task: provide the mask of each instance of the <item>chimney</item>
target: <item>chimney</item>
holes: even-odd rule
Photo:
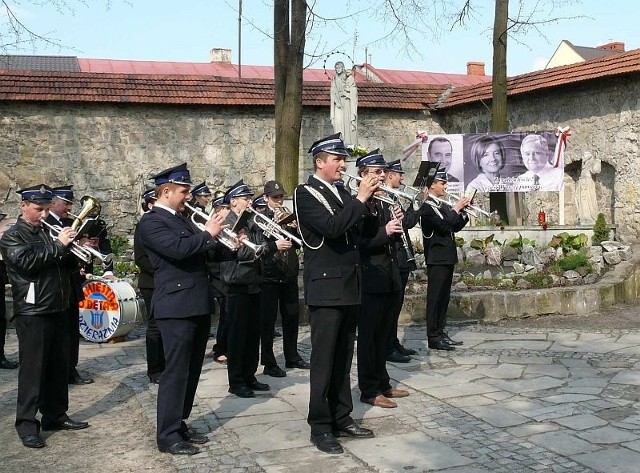
[[[485,63],[483,62],[467,62],[467,75],[480,76],[484,76],[485,74]]]
[[[623,42],[612,42],[598,46],[596,46],[596,49],[603,50],[608,50],[621,52],[625,52],[625,43]]]
[[[231,56],[232,52],[231,49],[225,48],[213,48],[210,52],[210,62],[231,63]]]

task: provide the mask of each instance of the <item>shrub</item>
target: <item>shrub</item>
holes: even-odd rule
[[[121,236],[116,235],[109,237],[112,248],[113,254],[116,256],[122,256],[129,247],[128,239]]]
[[[605,217],[603,213],[599,213],[596,220],[593,228],[592,245],[599,245],[603,241],[608,240],[610,231],[609,227],[606,223]]]
[[[564,271],[570,270],[574,270],[579,267],[584,266],[589,266],[590,264],[585,254],[581,252],[579,252],[566,256],[558,260],[556,264],[560,268]]]
[[[584,247],[585,247],[588,240],[588,237],[583,233],[576,235],[571,235],[567,232],[563,232],[557,235],[554,235],[549,245],[550,247],[555,248],[561,247],[565,254],[572,250],[579,250]]]

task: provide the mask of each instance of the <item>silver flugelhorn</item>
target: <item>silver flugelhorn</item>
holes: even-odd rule
[[[77,258],[89,265],[93,260],[95,258],[99,259],[104,265],[110,264],[114,256],[113,254],[103,254],[97,250],[89,246],[80,244],[78,241],[74,240],[70,245],[70,252]],[[42,224],[48,228],[53,239],[56,239],[63,227],[50,224],[44,220],[41,220]]]
[[[397,197],[398,198],[404,199],[410,202],[414,202],[417,196],[406,193],[382,183],[377,189],[388,195],[381,195],[374,192],[373,198],[389,204],[390,205],[395,205]],[[342,171],[340,171],[342,175],[348,178],[347,184],[352,191],[357,192],[357,188],[355,185],[351,185],[352,182],[359,183],[364,179],[362,177],[354,176]]]
[[[254,214],[253,221],[263,232],[266,237],[272,237],[278,240],[289,240],[295,242],[299,247],[303,244],[302,240],[295,235],[288,231],[280,224],[261,213],[251,207],[247,207],[245,211],[249,211],[250,213]]]
[[[490,218],[492,217],[493,213],[488,212],[476,206],[470,204],[464,211],[478,219],[480,214]],[[445,196],[446,195],[450,196],[453,200],[460,200],[461,197],[456,194],[446,192]]]
[[[256,258],[260,257],[264,250],[264,247],[247,240],[239,240],[238,234],[227,228],[225,228],[214,238],[232,251],[236,251],[238,242],[252,250]],[[202,231],[206,231],[205,223],[197,221],[196,218],[197,216],[205,222],[209,221],[212,217],[207,213],[188,203],[184,203],[185,207],[191,211],[191,221],[196,227]]]

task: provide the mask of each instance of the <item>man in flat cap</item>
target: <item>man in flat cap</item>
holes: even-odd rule
[[[353,408],[350,385],[350,374],[358,315],[362,294],[359,253],[356,245],[357,235],[372,236],[377,232],[378,221],[371,213],[376,207],[369,201],[381,183],[374,175],[365,177],[360,184],[357,195],[354,199],[346,188],[334,184],[341,180],[345,167],[345,157],[349,155],[339,133],[316,141],[310,148],[315,172],[304,185],[298,186],[294,193],[294,205],[301,237],[305,246],[304,282],[305,300],[309,310],[312,349],[310,363],[310,396],[308,422],[311,428],[311,442],[321,451],[334,454],[342,453],[343,449],[335,436],[372,437],[373,432],[356,424],[350,415]]]
[[[431,197],[444,198],[447,186],[448,176],[445,170],[437,170],[434,178],[425,189],[425,201],[419,209],[428,279],[426,312],[428,347],[437,350],[455,350],[454,346],[462,344],[462,342],[452,340],[444,330],[446,323],[446,316],[449,303],[454,267],[457,262],[457,250],[455,242],[455,233],[461,230],[470,221],[464,210],[472,201],[467,197],[463,197],[451,206]]]
[[[200,451],[194,444],[205,444],[209,438],[188,427],[185,420],[190,416],[205,354],[213,309],[210,295],[205,253],[223,246],[214,239],[223,229],[222,219],[215,215],[205,223],[205,231],[200,231],[182,215],[190,195],[191,178],[185,162],[184,163],[160,172],[149,178],[155,183],[156,202],[152,209],[142,217],[139,223],[140,238],[154,270],[155,287],[152,298],[151,309],[162,336],[165,359],[165,368],[159,384],[157,402],[157,444],[160,451],[176,455],[183,454],[194,455]]]
[[[88,423],[72,421],[68,416],[68,316],[70,284],[69,278],[60,278],[62,259],[72,257],[68,249],[76,233],[69,227],[61,228],[55,237],[41,223],[47,216],[53,196],[51,188],[41,184],[16,191],[21,195],[20,210],[21,215],[16,224],[7,230],[0,241],[0,247],[12,287],[16,331],[18,336],[20,366],[18,376],[18,391],[15,427],[24,446],[31,448],[40,448],[46,446],[39,430],[76,430],[88,427]],[[41,421],[35,419],[38,409],[42,415]]]

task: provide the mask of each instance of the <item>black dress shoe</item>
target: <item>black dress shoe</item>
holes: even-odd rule
[[[24,446],[30,448],[41,448],[45,446],[45,443],[43,439],[38,434],[34,434],[32,435],[28,435],[24,437],[20,438]]]
[[[159,451],[165,453],[169,453],[173,455],[192,455],[196,454],[200,452],[199,448],[185,441],[181,441],[166,447],[158,447]]]
[[[286,362],[285,365],[286,368],[308,369],[312,368],[311,367],[310,363],[301,359],[293,362]]]
[[[417,353],[417,351],[412,349],[406,348],[404,346],[400,345],[399,344],[396,348],[397,351],[402,355],[407,356],[416,355]]]
[[[440,350],[451,351],[455,350],[455,348],[444,341],[442,340],[438,340],[440,341],[430,342],[428,343],[428,347],[431,349]]]
[[[246,386],[240,386],[242,387],[234,388],[229,388],[228,392],[242,398],[251,398],[255,397],[255,394],[253,390]]]
[[[386,356],[386,361],[398,363],[409,363],[412,359],[408,356],[406,356],[401,354],[397,351],[394,351]]]
[[[15,369],[19,367],[18,363],[10,361],[3,357],[0,360],[0,369]]]
[[[91,378],[85,378],[78,374],[77,374],[69,378],[69,384],[74,385],[84,385],[93,383],[95,381]]]
[[[160,380],[161,373],[156,373],[148,375],[149,376],[150,384],[159,384]]]
[[[286,377],[286,372],[279,367],[280,366],[274,365],[276,366],[266,367],[266,365],[262,373],[268,376],[281,378],[282,377]]]
[[[375,436],[372,430],[362,427],[358,425],[354,422],[352,424],[334,431],[333,434],[336,437],[344,437],[367,438],[372,438]]]
[[[201,445],[205,444],[209,442],[209,438],[191,428],[184,430],[179,432],[184,441],[188,442],[188,443]]]
[[[343,448],[337,440],[332,433],[324,433],[316,435],[311,434],[310,440],[320,451],[331,454],[340,454],[344,452]]]
[[[70,419],[60,422],[42,422],[42,430],[45,431],[70,430],[80,430],[89,427],[89,424],[86,422],[77,422]]]
[[[463,345],[464,341],[460,341],[452,340],[449,336],[445,336],[444,341],[448,344],[452,346],[458,346]]]
[[[260,382],[256,380],[248,384],[249,388],[255,391],[268,391],[270,390],[270,386],[268,384]]]

